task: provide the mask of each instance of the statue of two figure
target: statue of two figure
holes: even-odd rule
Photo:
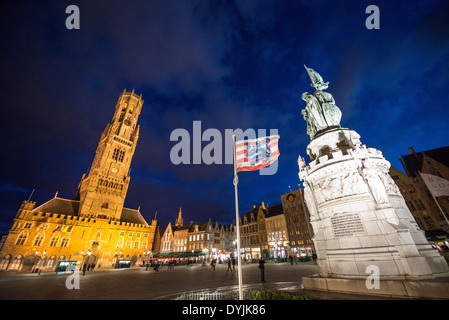
[[[316,88],[314,95],[311,95],[306,92],[302,94],[302,98],[307,104],[305,108],[301,111],[303,116],[307,123],[307,133],[310,137],[312,139],[318,134],[332,128],[339,128],[342,114],[339,108],[335,104],[335,100],[331,94],[321,90],[328,88],[328,82],[324,83],[322,78],[315,70],[305,67],[312,81],[312,87]]]

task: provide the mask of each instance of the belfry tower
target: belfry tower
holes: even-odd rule
[[[134,153],[139,135],[139,127],[137,123],[143,103],[142,96],[138,96],[133,91],[127,93],[125,89],[117,101],[115,112],[111,122],[106,127],[101,136],[91,168],[88,174],[84,174],[79,185],[77,197],[79,197],[80,202],[79,211],[79,216],[94,217],[119,220],[121,215],[130,180],[129,174],[131,161]]]

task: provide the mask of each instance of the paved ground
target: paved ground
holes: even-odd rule
[[[69,275],[57,275],[53,273],[32,274],[12,273],[6,272],[0,273],[0,299],[60,299],[64,300],[85,299],[140,299],[165,300],[178,298],[182,293],[195,292],[212,292],[217,291],[231,293],[230,299],[238,296],[238,281],[237,272],[226,272],[227,264],[218,264],[215,271],[211,271],[208,267],[202,267],[198,265],[188,266],[176,266],[173,271],[163,267],[158,273],[151,269],[139,268],[116,270],[98,269],[80,276],[80,289],[74,289],[70,290],[66,288],[66,281]],[[244,292],[247,298],[251,290],[264,288],[269,289],[283,290],[292,292],[300,290],[302,276],[309,276],[317,273],[317,267],[311,263],[292,264],[286,263],[266,263],[265,278],[267,282],[261,284],[258,264],[246,264],[242,266],[243,273]]]
[[[218,264],[215,271],[211,271],[208,266],[193,265],[188,267],[184,265],[177,266],[172,270],[168,270],[166,266],[156,272],[152,269],[139,268],[125,269],[98,269],[79,276],[79,289],[68,290],[65,283],[71,274],[57,274],[50,272],[40,274],[0,272],[0,300],[136,300],[172,300],[182,298],[193,299],[188,294],[195,293],[209,294],[215,292],[220,292],[226,300],[238,300],[238,281],[237,272],[227,272],[227,264]],[[386,299],[378,297],[306,291],[302,287],[302,277],[318,274],[317,266],[310,262],[296,264],[284,263],[265,263],[265,283],[260,282],[260,273],[257,263],[243,264],[243,292],[245,300],[250,299],[251,290],[262,289],[267,289],[287,292],[299,295],[306,295],[323,299],[368,300]]]

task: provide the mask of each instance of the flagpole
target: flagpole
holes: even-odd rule
[[[243,300],[242,279],[242,269],[240,243],[240,233],[239,218],[238,195],[237,185],[238,183],[237,167],[236,160],[236,146],[235,135],[232,135],[233,143],[233,153],[234,157],[233,161],[234,165],[234,178],[233,183],[235,187],[235,197],[236,219],[236,235],[237,245],[238,267],[238,274],[239,294],[239,300]]]

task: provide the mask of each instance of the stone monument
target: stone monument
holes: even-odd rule
[[[444,259],[427,241],[422,230],[418,226],[408,208],[397,186],[389,175],[390,164],[383,156],[381,151],[363,145],[357,132],[340,127],[341,113],[330,93],[324,92],[328,85],[317,72],[305,66],[316,90],[313,95],[306,92],[301,95],[306,104],[302,114],[307,124],[307,132],[311,140],[307,148],[307,152],[311,160],[309,164],[300,156],[298,160],[299,170],[299,178],[303,182],[305,199],[314,233],[313,239],[319,271],[319,277],[302,278],[305,289],[394,296],[449,298],[449,287],[447,282],[440,285],[433,281],[421,281],[449,276],[449,267]],[[368,282],[377,284],[374,289]]]

